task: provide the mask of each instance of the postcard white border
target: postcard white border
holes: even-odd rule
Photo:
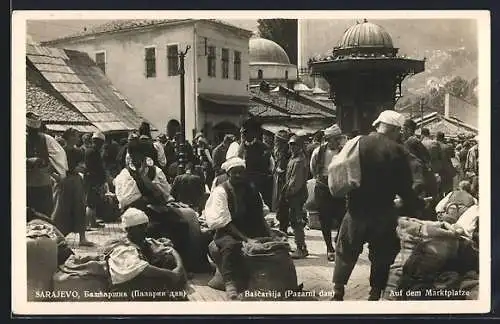
[[[238,315],[265,314],[438,314],[487,313],[491,307],[491,246],[490,167],[491,163],[490,144],[490,106],[490,79],[491,41],[490,12],[485,10],[465,11],[446,10],[444,11],[14,11],[12,18],[12,134],[12,175],[12,310],[14,314],[25,315],[78,315],[82,314],[165,315],[233,314]],[[107,19],[111,16],[115,19],[138,19],[178,18],[261,19],[281,18],[304,19],[354,19],[358,18],[379,19],[476,19],[478,28],[479,65],[478,69],[479,83],[479,100],[480,180],[481,213],[480,242],[480,280],[479,299],[475,301],[406,301],[402,302],[386,301],[371,302],[367,301],[319,302],[179,302],[172,303],[166,302],[57,302],[51,303],[27,302],[27,293],[26,248],[25,241],[17,238],[24,238],[25,228],[25,212],[26,200],[24,163],[25,149],[24,141],[26,72],[25,68],[26,34],[26,21],[34,19]]]

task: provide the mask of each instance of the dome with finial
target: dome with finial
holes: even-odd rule
[[[256,37],[252,37],[249,42],[249,47],[250,63],[274,63],[285,64],[289,65],[290,61],[288,56],[283,48],[279,45],[273,41],[264,38]]]
[[[366,47],[373,48],[394,48],[391,36],[389,34],[384,28],[376,24],[368,22],[366,18],[361,23],[359,22],[347,29],[336,48],[342,49]]]

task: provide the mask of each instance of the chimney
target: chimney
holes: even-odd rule
[[[445,95],[445,107],[444,114],[445,118],[450,118],[450,95],[451,94],[447,93]]]

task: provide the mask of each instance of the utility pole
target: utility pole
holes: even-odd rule
[[[185,144],[186,140],[186,135],[185,131],[186,127],[185,116],[185,57],[191,46],[187,45],[185,50],[178,53],[180,66],[179,70],[180,78],[180,106],[181,112],[180,110],[181,128],[181,137],[179,145],[179,166],[185,166],[187,161],[186,160]]]

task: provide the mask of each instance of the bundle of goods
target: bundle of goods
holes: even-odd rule
[[[103,255],[97,256],[82,256],[72,255],[64,264],[60,266],[58,271],[53,275],[54,285],[54,293],[62,299],[59,301],[107,301],[110,284],[109,275],[105,259]],[[67,297],[63,292],[69,292],[67,291],[78,292],[76,295],[73,293]]]
[[[249,278],[247,286],[247,290],[253,294],[245,300],[285,300],[290,297],[289,293],[298,290],[297,276],[294,264],[289,253],[290,247],[288,240],[285,234],[275,230],[274,237],[257,238],[255,243],[248,243],[244,242],[242,250],[245,262],[246,269],[248,269]]]
[[[57,270],[58,262],[58,253],[57,236],[52,225],[46,224],[28,223],[26,236],[27,242],[27,291],[28,301],[47,301],[50,297],[50,293],[53,288],[53,283],[52,279],[53,275]],[[39,298],[41,292],[43,297]]]
[[[318,213],[317,203],[315,199],[315,195],[316,179],[308,179],[307,183],[308,197],[306,202],[304,206],[306,210],[308,217],[308,224],[311,229],[314,229],[318,230],[322,228],[319,221],[319,211]]]
[[[452,236],[442,235],[446,229],[442,228],[443,224],[439,222],[425,221],[407,217],[399,217],[397,230],[401,243],[401,249],[390,269],[388,281],[384,295],[384,299],[390,300],[417,299],[425,298],[425,290],[433,288],[435,280],[444,269],[447,263],[451,260],[456,257],[459,244],[458,238]],[[410,290],[412,294],[407,294]]]
[[[53,231],[57,238],[57,253],[58,265],[64,264],[64,263],[70,256],[74,254],[74,253],[68,245],[64,235],[56,228],[53,224],[49,223],[50,219],[35,218],[28,223],[28,226],[37,225],[41,225],[45,227],[49,228]],[[37,214],[35,217],[39,217]]]
[[[115,300],[142,301],[181,301],[187,299],[184,289],[186,282],[186,275],[181,258],[172,246],[171,240],[166,239],[147,239],[148,246],[140,250],[139,253],[150,265],[172,271],[179,276],[175,279],[172,278],[161,281],[158,276],[151,276],[144,272],[139,273],[129,280],[116,284],[111,284],[110,289],[110,295],[117,296]],[[120,245],[129,243],[122,240],[118,240],[110,243],[106,249],[105,256],[109,268],[110,259],[114,249]]]

